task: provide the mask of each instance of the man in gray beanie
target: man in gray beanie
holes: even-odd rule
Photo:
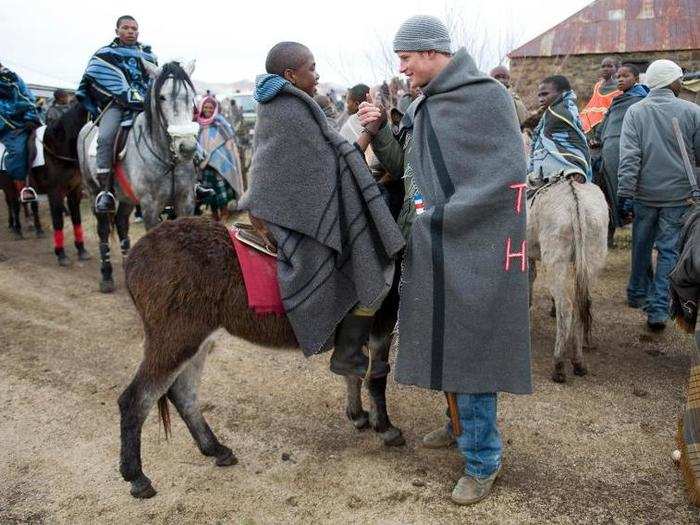
[[[630,307],[644,309],[647,316],[647,327],[656,332],[663,330],[669,315],[669,274],[674,267],[678,257],[677,247],[683,216],[688,209],[688,200],[691,195],[691,179],[696,181],[698,168],[685,164],[680,143],[693,166],[700,165],[700,107],[690,102],[677,98],[681,90],[682,69],[670,60],[661,59],[654,62],[646,69],[646,81],[651,90],[646,98],[630,107],[624,117],[620,140],[618,206],[621,222],[633,222],[631,269],[627,290],[627,302]],[[658,257],[653,279],[649,274],[653,246],[657,247]],[[680,137],[674,131],[673,120],[678,120]]]
[[[455,441],[466,462],[465,474],[454,487],[451,498],[457,504],[474,504],[488,495],[501,467],[502,445],[497,424],[497,392],[531,393],[527,258],[524,195],[526,163],[514,105],[505,87],[480,71],[464,48],[452,54],[449,32],[440,20],[431,16],[417,16],[405,21],[397,32],[393,45],[400,62],[400,70],[421,93],[405,112],[397,141],[386,123],[386,111],[369,102],[361,104],[358,114],[364,130],[357,143],[361,147],[370,142],[377,157],[396,179],[403,178],[407,195],[398,221],[407,239],[402,279],[396,376],[398,382],[446,392],[451,422],[424,437],[423,445],[434,448],[451,446]]]

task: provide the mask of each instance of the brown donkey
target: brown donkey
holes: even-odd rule
[[[140,498],[153,497],[156,492],[142,470],[141,453],[141,428],[153,405],[157,403],[167,436],[171,430],[167,400],[171,401],[184,421],[202,453],[214,458],[217,466],[232,466],[237,460],[231,449],[221,444],[203,417],[197,398],[197,391],[205,360],[211,346],[206,340],[218,328],[223,327],[234,335],[256,344],[279,348],[290,348],[298,346],[287,318],[274,316],[259,317],[249,309],[240,268],[226,228],[222,225],[202,218],[184,218],[162,223],[139,240],[128,255],[125,266],[127,288],[143,321],[145,336],[143,359],[132,381],[119,398],[121,421],[121,475],[131,483],[131,495]],[[386,377],[368,380],[367,385],[373,405],[369,414],[363,410],[361,399],[361,379],[346,378],[348,393],[347,416],[358,430],[370,426],[380,434],[386,446],[399,446],[405,443],[400,430],[390,423],[386,408]],[[398,308],[397,282],[375,317],[368,344],[372,358],[387,362],[391,336]]]

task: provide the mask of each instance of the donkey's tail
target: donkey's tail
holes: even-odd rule
[[[170,437],[171,433],[171,421],[167,396],[168,395],[164,395],[159,398],[158,403],[158,410],[160,418],[162,422],[165,433],[166,440]]]
[[[590,286],[590,273],[588,267],[586,224],[578,193],[572,179],[568,180],[573,195],[574,205],[572,212],[573,244],[574,282],[574,299],[575,303],[574,310],[581,323],[585,342],[589,341],[592,322]]]

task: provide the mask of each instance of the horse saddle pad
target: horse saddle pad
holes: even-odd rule
[[[46,127],[45,125],[36,129],[32,136],[34,137],[35,145],[35,154],[31,166],[33,168],[43,166],[45,162],[43,144],[43,138]],[[0,142],[0,171],[5,171],[5,161],[6,149],[4,145]]]
[[[274,314],[284,316],[285,312],[277,278],[277,256],[264,247],[264,240],[257,235],[250,225],[240,223],[236,223],[233,228],[229,229],[229,234],[240,266],[247,295],[249,308],[259,315]]]

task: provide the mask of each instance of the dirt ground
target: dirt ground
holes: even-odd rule
[[[144,468],[159,494],[149,501],[133,500],[118,472],[119,424],[116,400],[140,361],[142,338],[140,322],[124,288],[121,258],[115,245],[117,292],[108,296],[98,293],[98,260],[61,269],[55,261],[50,238],[14,241],[3,223],[0,234],[0,338],[0,523],[306,523],[699,523],[700,513],[686,502],[681,476],[671,460],[676,420],[682,406],[692,341],[671,326],[659,337],[646,333],[642,314],[623,305],[629,250],[612,250],[604,276],[594,289],[595,349],[586,355],[591,373],[583,379],[571,376],[565,386],[550,382],[554,326],[544,292],[536,290],[532,323],[534,396],[500,396],[499,420],[505,445],[503,473],[489,499],[469,509],[452,505],[447,497],[463,466],[457,450],[429,451],[417,445],[421,436],[443,423],[443,396],[390,382],[388,395],[392,420],[404,430],[408,445],[397,449],[386,449],[373,431],[357,432],[345,418],[343,382],[327,370],[328,355],[305,360],[298,351],[280,351],[257,347],[222,333],[206,369],[200,396],[208,419],[220,439],[235,450],[240,464],[221,469],[199,454],[183,423],[175,415],[172,440],[166,441],[154,413],[145,424],[143,442]],[[95,257],[97,248],[91,220],[86,219],[87,246]],[[66,229],[66,243],[73,260],[72,234]],[[132,240],[144,233],[141,225],[134,225]],[[44,205],[44,224],[50,224]]]

